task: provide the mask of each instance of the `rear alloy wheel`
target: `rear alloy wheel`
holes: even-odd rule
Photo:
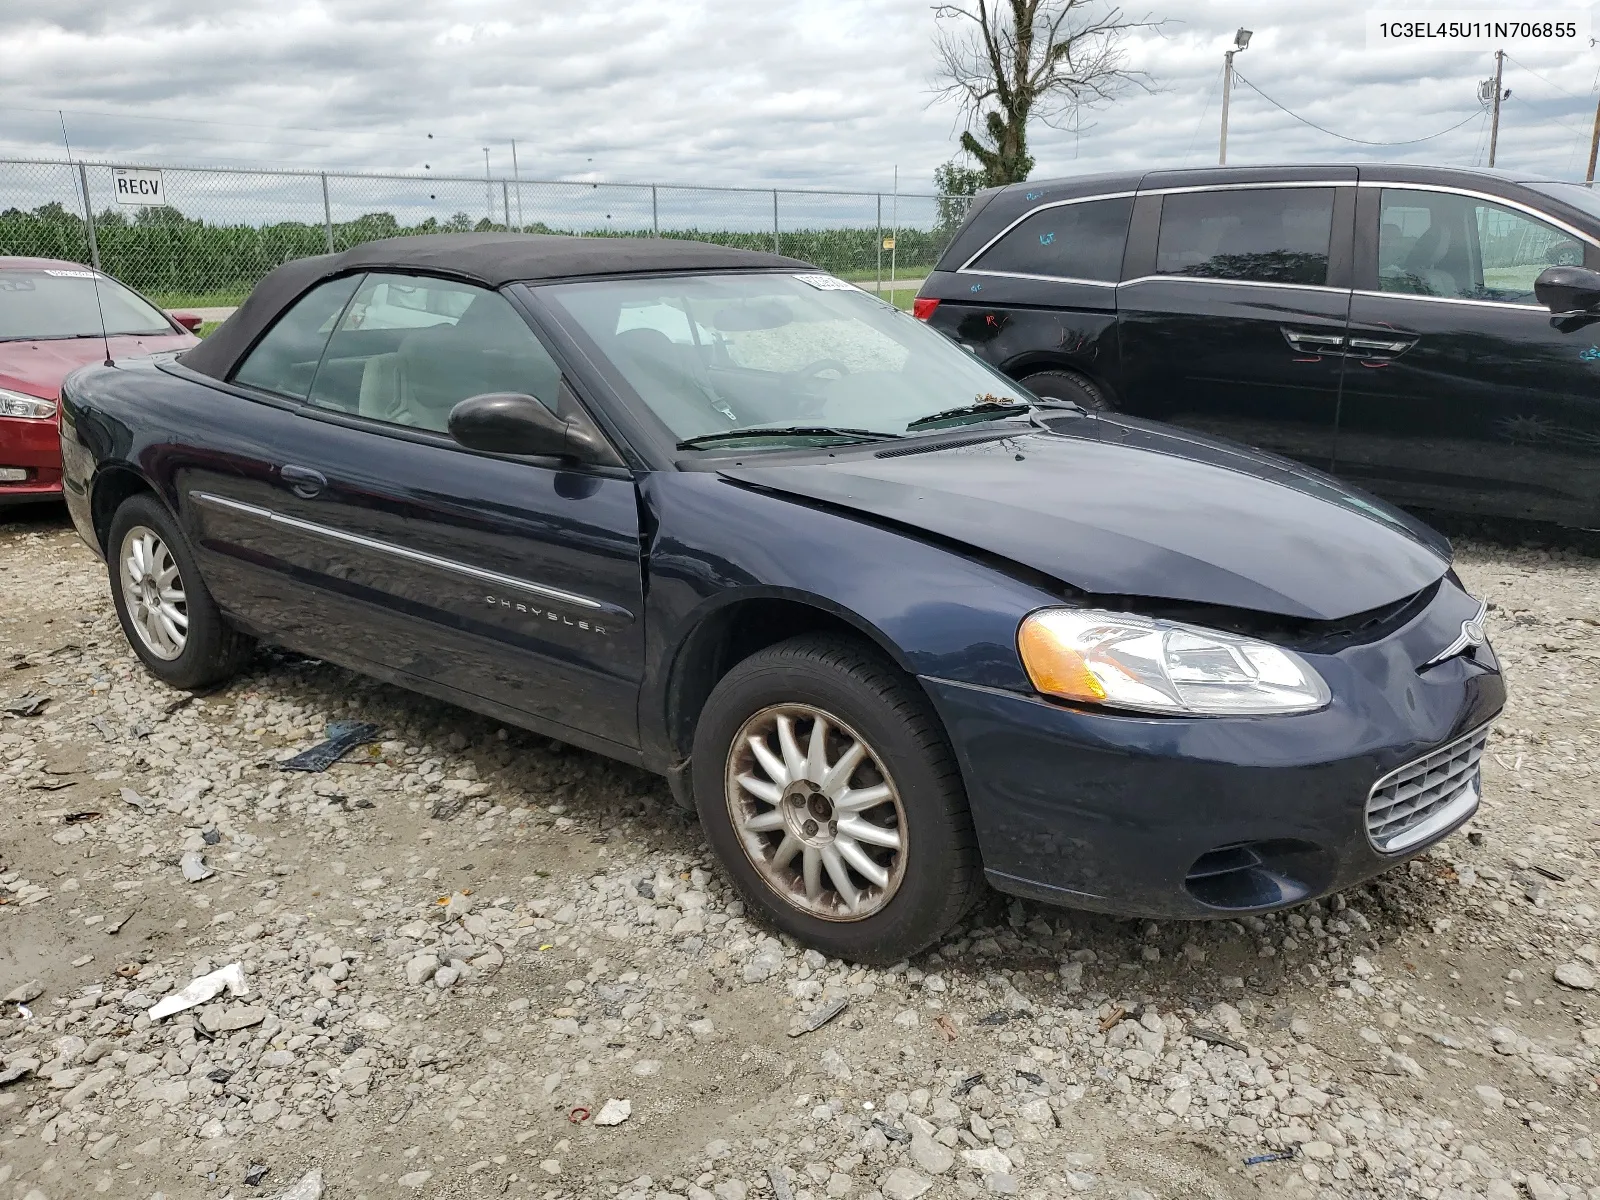
[[[119,575],[124,600],[135,634],[148,652],[165,661],[177,660],[187,643],[188,629],[187,597],[176,561],[161,536],[144,525],[133,525],[124,535],[118,556]]]
[[[829,635],[806,635],[761,650],[734,666],[713,689],[696,726],[692,766],[695,801],[709,842],[751,908],[796,939],[833,957],[874,964],[893,964],[926,947],[956,922],[981,888],[981,866],[960,775],[942,727],[920,687],[866,643]]]
[[[138,494],[124,501],[113,516],[106,544],[113,602],[129,644],[150,672],[175,688],[201,688],[232,677],[248,660],[253,650],[253,640],[229,626],[204,584],[186,538],[168,511],[152,494]]]

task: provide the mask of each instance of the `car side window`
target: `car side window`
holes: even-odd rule
[[[1328,187],[1236,189],[1167,194],[1163,199],[1156,259],[1157,274],[1258,282],[1321,285],[1327,282],[1335,189]]]
[[[1055,206],[1035,212],[1024,219],[972,263],[968,270],[1048,276],[1058,278],[1113,282],[1119,279],[1133,201],[1131,196]]]
[[[327,281],[314,288],[293,305],[268,331],[234,372],[233,381],[279,395],[302,400],[306,398],[333,328],[361,278],[357,275]]]
[[[1573,236],[1518,210],[1455,193],[1384,189],[1380,209],[1378,280],[1381,291],[1464,299],[1490,300],[1535,305],[1534,280],[1550,265],[1582,265],[1583,245]]]
[[[308,399],[318,407],[435,432],[447,432],[449,412],[459,401],[475,395],[500,392],[531,394],[555,412],[561,371],[523,319],[501,294],[464,283],[422,276],[374,273],[367,276],[334,330]]]

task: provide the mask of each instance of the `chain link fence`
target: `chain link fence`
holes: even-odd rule
[[[0,255],[42,256],[92,264],[170,308],[236,306],[263,275],[287,260],[329,252],[379,238],[451,231],[514,230],[594,236],[687,238],[780,253],[805,260],[867,286],[889,290],[891,280],[918,280],[930,270],[964,216],[968,198],[865,192],[536,181],[520,179],[259,171],[246,169],[152,167],[138,164],[0,159]],[[118,178],[127,171],[159,172],[159,204],[119,200]]]

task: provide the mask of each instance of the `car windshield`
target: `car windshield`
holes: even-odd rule
[[[759,445],[767,429],[774,444],[904,435],[911,428],[945,427],[1014,412],[1035,398],[937,332],[851,284],[820,274],[754,274],[633,279],[559,285],[544,290],[679,442],[712,448],[724,434],[744,449]]]
[[[104,275],[98,276],[98,303],[95,275],[85,268],[0,269],[0,340],[37,340],[101,336],[102,332],[112,335],[149,335],[173,333],[173,328],[162,313],[134,293]]]
[[[1600,194],[1590,187],[1580,183],[1569,183],[1549,181],[1542,181],[1525,184],[1531,189],[1558,200],[1600,221]]]

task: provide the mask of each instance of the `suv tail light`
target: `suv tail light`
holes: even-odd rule
[[[918,297],[914,299],[912,313],[917,320],[929,320],[941,301],[936,298]]]

